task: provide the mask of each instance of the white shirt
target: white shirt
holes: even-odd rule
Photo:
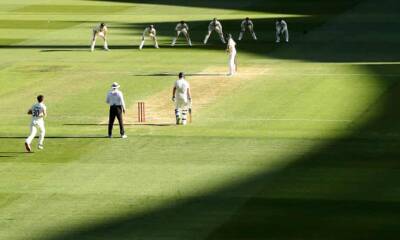
[[[220,22],[217,20],[217,22],[216,20],[214,24],[214,21],[211,21],[209,25],[209,28],[217,28],[217,27],[221,29],[219,30],[222,30],[222,26]]]
[[[43,118],[46,113],[46,109],[47,109],[44,103],[37,103],[33,105],[31,109],[32,111],[32,119],[34,120],[43,119]]]
[[[178,100],[182,100],[187,101],[187,96],[188,90],[190,87],[189,83],[183,78],[176,80],[174,87],[176,88],[175,96]]]
[[[250,19],[249,21],[243,20],[241,24],[242,29],[243,28],[252,26],[251,27],[253,26],[253,23]]]
[[[283,20],[281,21],[276,21],[276,28],[279,29],[283,30],[287,29],[287,23]]]
[[[116,89],[115,90],[111,90],[107,95],[107,97],[106,102],[111,106],[122,106],[123,109],[125,109],[125,105],[124,98],[122,92]]]
[[[149,36],[155,36],[156,34],[156,30],[153,26],[153,28],[148,27],[146,28],[145,29],[143,33],[143,36],[144,38],[147,33]]]
[[[228,52],[231,54],[235,54],[236,52],[236,42],[231,38],[230,37],[227,44],[228,48]]]
[[[101,33],[99,32],[106,33],[108,29],[107,30],[107,26],[104,25],[102,29],[100,26],[101,25],[97,26],[92,30],[96,33]]]
[[[178,31],[182,31],[184,29],[189,30],[189,26],[185,23],[184,24],[180,23],[179,22],[176,26],[175,30]]]

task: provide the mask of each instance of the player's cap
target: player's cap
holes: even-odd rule
[[[249,19],[249,17],[246,17],[247,22]]]
[[[115,82],[111,85],[112,89],[117,89],[121,86],[116,82]]]

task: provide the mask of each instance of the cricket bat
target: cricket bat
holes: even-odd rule
[[[192,109],[190,106],[188,113],[189,111],[189,123],[192,123]]]

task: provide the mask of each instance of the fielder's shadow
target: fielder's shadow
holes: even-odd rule
[[[97,135],[89,136],[91,135],[85,136],[76,136],[70,135],[72,136],[46,136],[46,139],[96,139],[109,138],[106,136],[102,136],[104,135],[99,136]],[[26,137],[24,136],[0,136],[0,139],[26,139]]]

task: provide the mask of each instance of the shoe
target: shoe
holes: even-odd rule
[[[25,147],[28,152],[29,152],[33,151],[31,150],[31,146],[27,143],[25,141]]]
[[[112,135],[108,135],[108,138],[112,138]]]
[[[182,121],[182,125],[186,125],[187,124],[186,120],[184,121]]]
[[[121,135],[121,138],[126,139],[128,136],[124,134],[125,135]]]
[[[105,51],[110,51],[110,49],[108,48],[104,48]]]
[[[45,147],[41,144],[39,144],[38,147],[38,149],[43,150],[44,148]]]

